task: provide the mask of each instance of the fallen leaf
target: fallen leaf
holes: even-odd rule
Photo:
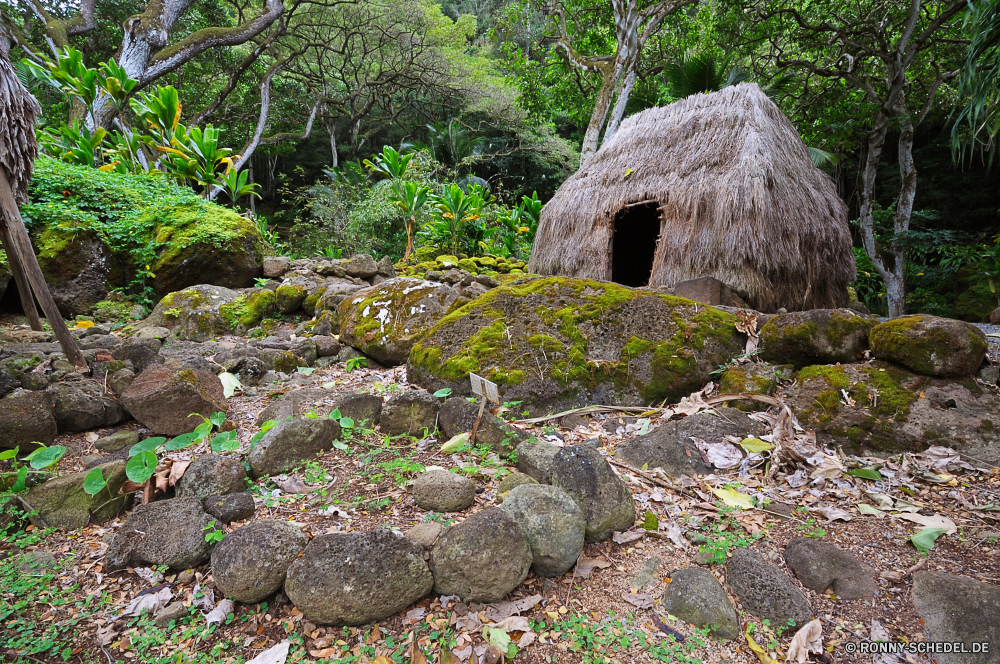
[[[950,519],[940,515],[926,516],[914,513],[902,513],[894,516],[902,519],[907,520],[932,529],[942,529],[946,534],[951,535],[957,533],[957,525]]]
[[[819,619],[814,619],[799,629],[793,637],[787,652],[786,661],[798,664],[804,664],[808,659],[810,653],[819,654],[823,653],[822,636],[822,624]]]
[[[109,623],[108,625],[98,628],[95,638],[99,646],[104,646],[111,644],[116,638],[118,633],[114,627],[114,623]]]
[[[442,648],[439,654],[438,664],[460,664],[460,658],[452,651],[446,648]]]
[[[313,650],[309,650],[309,654],[313,657],[320,659],[327,658],[332,658],[340,652],[340,649],[335,647],[328,647],[328,648]]]
[[[474,632],[478,630],[482,627],[482,624],[477,613],[471,612],[464,616],[458,618],[456,622],[456,627],[461,630],[469,632]]]
[[[645,533],[636,531],[629,531],[625,532],[615,532],[612,538],[614,542],[621,545],[631,543],[639,540],[644,537]]]
[[[758,454],[768,450],[774,449],[774,445],[766,442],[758,438],[752,437],[748,437],[741,441],[740,446],[749,454]]]
[[[451,438],[441,447],[440,451],[444,453],[452,453],[457,451],[465,446],[469,441],[472,435],[468,432],[464,432],[456,435]]]
[[[275,482],[275,485],[284,492],[290,494],[305,494],[315,491],[315,487],[307,485],[297,476],[292,476]]]
[[[532,629],[528,619],[523,616],[510,616],[499,623],[490,626],[493,628],[497,628],[502,629],[506,632],[528,632]]]
[[[926,528],[921,530],[910,538],[916,549],[920,551],[927,551],[932,549],[937,538],[946,532],[943,528]]]
[[[900,499],[897,499],[894,505],[891,509],[902,512],[916,513],[925,508],[924,505],[919,504]]]
[[[287,659],[290,645],[289,640],[284,640],[248,661],[246,664],[285,664]],[[228,600],[224,600],[220,605],[226,602],[232,603]]]
[[[606,560],[598,558],[588,558],[581,555],[577,562],[575,576],[584,579],[588,579],[595,569],[604,569],[610,567],[611,563]]]
[[[422,650],[415,639],[415,640],[411,642],[410,664],[428,664],[428,661]]]
[[[649,595],[645,593],[623,593],[622,598],[628,603],[640,609],[649,609],[653,607],[653,598]]]
[[[132,600],[125,610],[125,615],[133,616],[137,616],[144,612],[148,612],[155,616],[161,611],[172,598],[172,592],[169,587],[165,587],[154,593],[152,592],[141,595]]]
[[[214,591],[210,588],[205,588],[198,583],[192,591],[194,599],[194,606],[202,611],[209,612],[215,608]]]
[[[728,487],[718,488],[710,487],[712,492],[723,501],[724,504],[729,507],[734,507],[742,509],[753,509],[753,506],[748,495]]]
[[[865,503],[857,503],[856,506],[862,515],[869,515],[874,516],[878,518],[883,518],[885,515],[885,513],[876,508],[869,505]]]
[[[484,626],[482,630],[482,634],[485,640],[502,652],[507,652],[510,645],[510,637],[504,629]]]
[[[829,479],[835,479],[844,473],[845,468],[838,458],[823,454],[822,458],[810,475],[812,479],[822,478]]]
[[[688,541],[683,536],[681,529],[676,523],[671,520],[660,520],[660,531],[665,534],[672,543],[679,548],[686,549],[688,545]]]
[[[171,486],[176,486],[178,481],[181,479],[188,466],[193,462],[189,460],[174,460],[171,466],[168,479]]]
[[[222,384],[224,391],[224,397],[228,398],[232,397],[237,389],[241,389],[243,387],[240,381],[234,374],[227,372],[221,372],[218,376]]]
[[[88,442],[93,443],[97,442],[100,438],[99,434],[95,432],[88,432],[85,436],[85,438]]]
[[[489,604],[484,607],[485,617],[492,622],[500,622],[511,616],[516,615],[535,608],[544,598],[540,595],[534,595],[517,600]],[[606,566],[611,565],[608,562]]]
[[[873,503],[877,507],[884,510],[893,508],[894,500],[889,496],[884,494],[873,492],[866,492],[865,497]]]
[[[753,638],[747,630],[744,634],[749,647],[754,653],[762,664],[778,664],[777,661],[770,657],[767,653]]]
[[[809,509],[810,512],[819,514],[827,518],[827,523],[837,520],[849,521],[853,519],[853,515],[845,510],[832,506],[826,505]]]
[[[235,609],[234,603],[228,599],[224,599],[211,611],[205,615],[207,625],[220,624],[227,619],[228,614],[233,613]],[[284,651],[287,657],[287,644]],[[260,660],[263,662],[269,662],[272,660]],[[284,657],[279,661],[284,663]]]
[[[739,465],[743,458],[742,452],[735,446],[727,442],[713,443],[708,443],[700,438],[692,437],[691,438],[708,463],[719,469],[725,469],[732,468]]]

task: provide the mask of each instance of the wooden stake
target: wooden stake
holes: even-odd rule
[[[480,397],[481,401],[477,417],[471,434],[470,441],[470,445],[474,446],[479,425],[484,412],[485,405],[487,400],[485,396]]]
[[[17,257],[11,236],[6,224],[0,222],[0,237],[4,250],[8,257],[15,283],[18,289],[23,309],[32,330],[42,331],[42,325],[37,312],[33,295],[20,261]]]
[[[30,239],[21,217],[5,172],[0,167],[0,213],[11,237],[15,255],[12,260],[19,261],[34,294],[42,308],[43,312],[69,361],[81,371],[88,371],[88,365],[60,313],[48,288],[30,243]]]

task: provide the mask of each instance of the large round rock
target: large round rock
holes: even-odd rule
[[[760,333],[760,354],[763,359],[774,364],[793,364],[798,368],[815,364],[855,363],[868,347],[869,330],[878,322],[876,318],[862,315],[850,309],[819,309],[786,313],[775,316],[764,325]]]
[[[987,341],[984,333],[974,325],[960,321],[924,315],[916,315],[891,320],[873,327],[870,334],[871,349],[875,357],[900,364],[922,375],[938,377],[964,377],[973,375],[982,363],[987,352]]]
[[[532,554],[532,569],[537,575],[551,577],[562,575],[573,567],[584,547],[586,520],[583,513],[573,500],[562,490],[553,486],[527,483],[515,487],[506,496],[501,509],[512,517],[524,529]]]
[[[326,418],[303,418],[282,421],[266,433],[249,454],[248,459],[254,477],[264,477],[282,473],[305,460],[313,459],[317,453],[330,449],[334,440],[340,436],[341,429],[337,421]]]
[[[420,390],[410,390],[397,395],[389,399],[384,406],[380,416],[379,425],[382,432],[393,436],[398,435],[423,435],[422,431],[433,432],[440,404],[439,400],[427,392]]]
[[[210,496],[221,496],[246,491],[246,471],[242,463],[234,459],[213,454],[201,455],[188,466],[183,475],[176,485],[176,497],[193,496],[204,499]]]
[[[366,533],[342,533],[322,535],[313,539],[299,558],[288,569],[285,591],[292,602],[311,621],[324,624],[345,625],[360,625],[393,615],[430,592],[434,582],[420,546],[385,529],[379,529]]]
[[[457,512],[468,508],[474,503],[476,489],[474,481],[467,477],[442,470],[431,470],[419,476],[414,482],[411,491],[419,507],[423,509],[442,513],[451,512]]]
[[[172,569],[186,569],[200,565],[208,560],[214,545],[206,541],[205,529],[211,527],[221,529],[222,525],[204,511],[200,500],[193,496],[159,501],[136,507],[109,543],[104,564],[107,571],[116,571],[133,564],[164,565]]]
[[[594,448],[588,445],[577,445],[561,449],[553,458],[552,484],[566,492],[582,510],[586,518],[586,540],[590,542],[606,540],[615,532],[628,530],[635,522],[635,509],[633,497],[621,479],[616,475],[602,455]]]
[[[216,411],[226,412],[227,404],[220,379],[210,371],[187,369],[175,370],[160,364],[153,364],[140,374],[122,395],[121,402],[132,416],[154,433],[169,436],[174,436],[193,431],[200,422],[199,418],[189,416],[196,413],[207,416]]]
[[[434,572],[434,591],[442,595],[457,595],[467,602],[499,602],[526,578],[532,563],[531,551],[523,529],[510,515],[498,508],[491,508],[475,514],[448,529],[437,541],[431,552],[431,562]]]
[[[732,589],[739,598],[742,605],[747,611],[761,618],[769,620],[772,625],[793,625],[801,626],[811,620],[812,611],[806,596],[788,577],[780,568],[767,563],[759,553],[749,549],[737,548],[733,553],[727,568],[727,578]]]
[[[212,570],[217,589],[225,596],[243,603],[259,602],[281,589],[285,581],[287,569],[307,546],[308,538],[295,526],[285,521],[263,520],[251,524],[228,535],[215,547],[211,557]]]

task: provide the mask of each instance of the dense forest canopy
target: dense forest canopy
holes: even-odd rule
[[[446,252],[528,257],[540,205],[615,132],[622,120],[644,109],[745,81],[756,82],[786,114],[849,206],[859,270],[855,290],[871,309],[895,315],[907,310],[980,319],[997,305],[1000,279],[1000,197],[992,170],[998,3],[993,0],[853,0],[849,3],[808,0],[445,0],[264,0],[75,0],[0,0],[0,38],[44,109],[39,138],[48,156],[116,172],[159,172],[203,195],[251,214],[278,251],[295,255],[372,253],[397,258]]]

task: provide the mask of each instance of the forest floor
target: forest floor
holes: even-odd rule
[[[944,485],[908,478],[900,457],[869,460],[884,471],[880,482],[847,475],[823,483],[793,487],[782,473],[766,484],[760,467],[745,474],[723,472],[671,489],[647,473],[619,469],[634,495],[639,524],[654,514],[660,528],[647,533],[640,527],[614,541],[587,544],[577,566],[560,579],[530,576],[504,603],[481,606],[432,597],[378,624],[354,629],[312,624],[281,595],[259,604],[237,606],[222,624],[209,626],[198,607],[213,584],[209,565],[179,575],[165,570],[104,571],[101,558],[124,517],[71,532],[29,528],[0,542],[0,661],[25,662],[243,663],[287,639],[292,644],[286,662],[396,663],[476,661],[488,652],[480,626],[522,616],[507,623],[512,644],[507,661],[530,663],[681,662],[749,664],[763,660],[753,653],[746,637],[722,642],[665,612],[658,601],[675,570],[703,563],[725,586],[726,560],[737,547],[751,547],[782,567],[784,546],[795,537],[816,537],[845,549],[872,568],[879,588],[874,598],[850,601],[802,588],[823,628],[824,663],[848,663],[868,657],[848,654],[842,645],[870,638],[873,628],[884,627],[892,640],[924,640],[923,628],[910,599],[911,573],[917,569],[944,571],[993,584],[1000,583],[1000,512],[971,508],[1000,504],[1000,469],[950,468],[953,478]],[[295,476],[259,480],[250,487],[258,507],[254,519],[292,520],[309,535],[388,528],[403,531],[429,520],[449,524],[494,504],[500,479],[515,469],[489,449],[444,455],[436,438],[389,437],[358,427],[344,449],[334,449],[305,464]],[[229,414],[245,447],[255,432],[254,419],[268,404],[291,389],[322,388],[336,394],[353,388],[384,396],[407,388],[405,368],[346,370],[342,364],[239,393],[230,400]],[[406,482],[428,465],[458,468],[477,482],[476,505],[460,515],[420,511],[405,488]],[[560,446],[590,441],[609,453],[644,428],[655,428],[662,420],[603,414],[546,423],[533,432]],[[909,538],[922,527],[900,514],[862,515],[856,506],[869,491],[914,503],[920,514],[946,516],[957,525],[957,533],[940,537],[930,552],[917,552]],[[147,615],[128,616],[125,609],[136,597],[165,585],[189,607],[188,614],[163,629]],[[742,626],[769,655],[783,661],[794,630],[765,624],[743,611],[734,597]],[[83,459],[96,453],[92,443],[111,430],[60,435],[55,443],[72,451],[58,464],[61,474],[82,469]],[[721,486],[748,493],[760,508],[732,509],[711,492]],[[699,546],[664,533],[668,523],[704,536],[706,543]],[[495,413],[515,420],[516,404]],[[196,455],[207,450],[192,448],[180,454]]]

